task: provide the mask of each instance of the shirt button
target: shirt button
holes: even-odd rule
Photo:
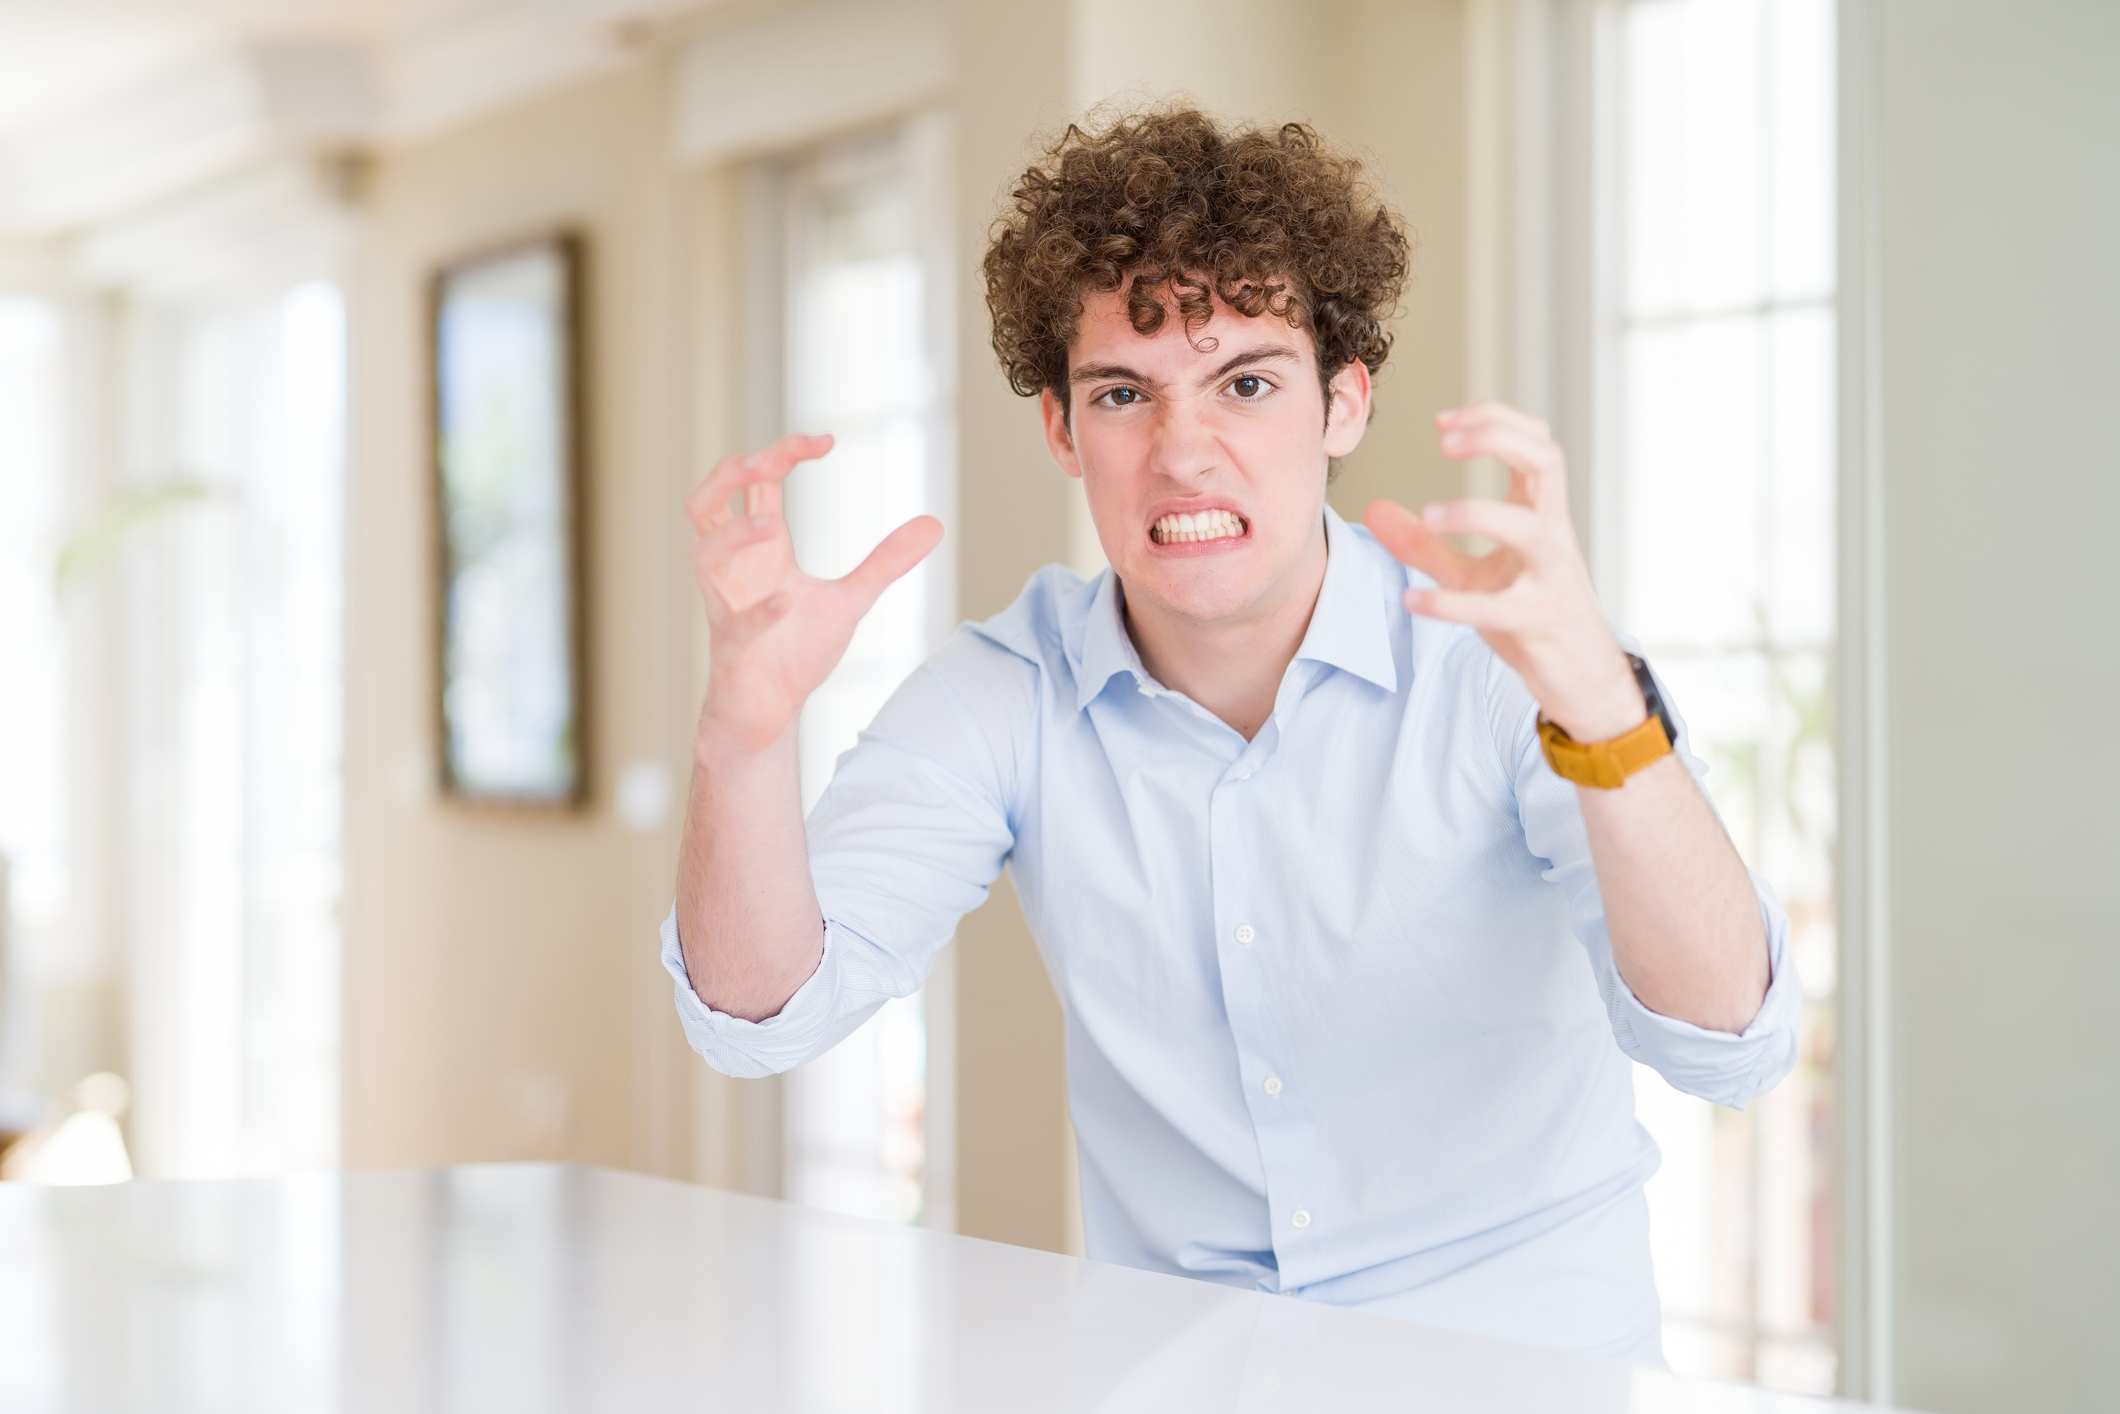
[[[1282,1081],[1276,1076],[1269,1074],[1265,1079],[1263,1085],[1266,1094],[1270,1096],[1276,1096],[1282,1091]]]
[[[1239,924],[1235,931],[1235,940],[1241,945],[1248,946],[1253,942],[1256,935],[1255,931],[1249,923]]]
[[[1298,1229],[1306,1228],[1311,1220],[1310,1214],[1304,1209],[1299,1208],[1292,1213],[1291,1218],[1292,1225]]]

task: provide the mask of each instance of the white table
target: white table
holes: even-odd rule
[[[635,1175],[557,1165],[491,1165],[435,1171],[353,1173],[52,1189],[0,1183],[0,1411],[273,1411],[509,1411],[1018,1411],[1535,1411],[1546,1414],[1821,1414],[1827,1404],[1462,1336],[1313,1304],[817,1211]]]

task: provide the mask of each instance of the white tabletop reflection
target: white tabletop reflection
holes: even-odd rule
[[[1390,1320],[981,1241],[844,1217],[642,1176],[556,1165],[491,1165],[435,1171],[296,1175],[269,1179],[139,1182],[102,1188],[0,1187],[0,1411],[511,1411],[1097,1411],[1569,1411],[1578,1414],[1820,1414],[1828,1404],[1432,1330]]]

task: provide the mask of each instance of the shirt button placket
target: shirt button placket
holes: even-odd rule
[[[1278,1073],[1261,1066],[1258,1083],[1269,1105],[1254,1110],[1267,1171],[1269,1191],[1284,1193],[1302,1181],[1289,1167],[1291,1135],[1286,1128],[1291,1114],[1280,1102],[1287,1085]],[[1230,1019],[1240,1053],[1245,1053],[1246,1065],[1275,1060],[1258,1043],[1265,1038],[1253,1029],[1251,1010],[1265,1000],[1256,990],[1263,981],[1252,962],[1234,963],[1229,978],[1242,980],[1243,1001],[1230,996]],[[1221,855],[1229,841],[1227,813],[1235,804],[1230,794],[1219,791],[1214,796],[1211,821],[1213,866],[1218,879],[1238,879],[1244,875]],[[1252,921],[1239,919],[1232,926],[1222,908],[1228,901],[1218,898],[1216,911],[1228,929],[1226,936],[1248,955],[1259,940],[1259,929]],[[1307,1208],[1283,1209],[1289,1228],[1299,1233],[1308,1228],[1312,1217]],[[1242,780],[1253,772],[1249,767],[1227,779]]]

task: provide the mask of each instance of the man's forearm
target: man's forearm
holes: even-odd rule
[[[761,752],[745,752],[715,743],[705,732],[697,744],[678,880],[677,918],[687,971],[698,998],[717,1011],[755,1022],[776,1015],[814,972],[821,957],[824,924],[811,877],[801,814],[796,728],[793,724]]]
[[[1653,1011],[1711,1030],[1740,1034],[1757,1014],[1770,980],[1767,941],[1759,903],[1741,859],[1683,762],[1673,754],[1634,774],[1618,789],[1578,788],[1618,970],[1637,998]]]
[[[1388,502],[1373,503],[1364,519],[1386,549],[1433,580],[1435,587],[1409,586],[1404,603],[1413,612],[1470,626],[1523,681],[1546,714],[1577,743],[1610,741],[1646,720],[1644,697],[1605,619],[1569,513],[1565,459],[1545,423],[1499,403],[1478,402],[1437,415],[1443,454],[1457,460],[1496,456],[1512,473],[1506,503],[1477,497],[1431,504],[1418,516]],[[1680,759],[1667,755],[1612,789],[1578,788],[1618,969],[1635,996],[1653,1010],[1708,1029],[1741,1033],[1759,1011],[1770,979],[1765,924],[1741,859]],[[1483,535],[1500,548],[1477,557],[1449,543],[1453,535]]]

